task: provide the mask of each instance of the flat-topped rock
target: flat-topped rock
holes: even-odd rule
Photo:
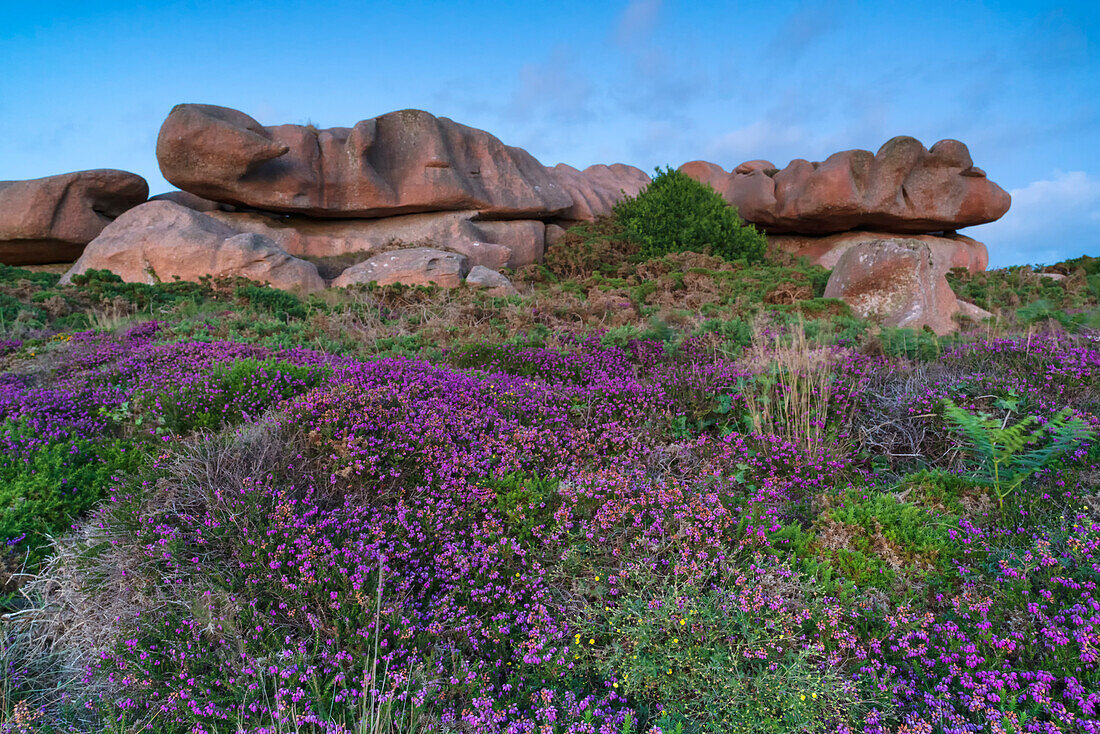
[[[398,284],[424,286],[435,285],[445,288],[455,288],[460,286],[469,269],[467,258],[457,253],[422,247],[390,251],[376,255],[347,269],[332,282],[333,287],[346,287],[374,282],[380,285]]]
[[[62,282],[69,282],[73,275],[92,269],[106,269],[118,275],[125,281],[149,283],[170,282],[175,279],[197,281],[205,276],[224,277],[237,276],[268,283],[280,289],[307,293],[323,289],[325,284],[312,263],[293,257],[268,238],[256,233],[241,233],[209,216],[172,202],[163,200],[145,203],[126,212],[105,228],[101,234],[88,244],[80,258],[62,278]]]
[[[157,155],[164,177],[181,189],[214,201],[273,211],[324,217],[376,217],[428,211],[473,210],[499,218],[548,218],[572,206],[573,201],[535,158],[522,149],[507,146],[489,133],[417,110],[404,110],[361,121],[350,128],[341,127],[319,130],[311,126],[289,125],[266,127],[242,112],[212,105],[178,104],[162,125],[157,144]]]
[[[98,169],[69,173],[31,180],[0,181],[0,263],[11,265],[31,265],[74,261],[80,255],[86,244],[96,238],[102,230],[124,212],[146,201],[149,187],[143,177],[125,171],[110,169]]]
[[[582,171],[561,162],[556,166],[548,169],[555,182],[571,196],[573,204],[559,215],[560,219],[575,221],[594,221],[597,217],[610,214],[613,206],[625,196],[635,196],[651,182],[650,177],[641,169],[620,163],[609,165],[598,164],[590,166]]]
[[[855,229],[871,229],[897,233],[934,233],[990,222],[999,218],[1010,208],[1010,195],[986,177],[986,173],[974,165],[966,145],[956,140],[942,140],[927,150],[917,139],[900,135],[885,143],[876,154],[862,149],[837,152],[821,163],[798,159],[779,171],[767,161],[750,161],[735,168],[723,185],[716,170],[692,162],[684,172],[712,184],[745,220],[761,226],[770,233],[828,234]]]

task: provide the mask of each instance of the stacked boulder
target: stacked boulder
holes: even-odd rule
[[[912,137],[895,137],[876,152],[853,150],[836,153],[821,163],[797,159],[781,170],[766,160],[748,161],[727,172],[715,164],[695,160],[679,170],[714,187],[747,220],[764,229],[772,246],[833,270],[825,295],[845,299],[860,316],[877,317],[889,326],[926,327],[943,334],[954,329],[956,313],[976,314],[968,304],[960,304],[951,294],[945,276],[952,268],[961,267],[977,273],[988,266],[986,245],[956,232],[959,228],[995,221],[1009,209],[1010,196],[974,165],[967,148],[961,141],[943,140],[928,149]]]
[[[125,241],[132,241],[134,253],[120,274],[126,279],[165,277],[148,256],[156,245],[134,227],[140,221],[147,230],[157,220],[190,230],[176,236],[196,242],[214,232],[226,233],[216,249],[222,253],[235,234],[250,234],[250,242],[266,252],[283,252],[272,271],[303,273],[301,291],[325,287],[309,260],[359,260],[332,281],[334,287],[369,282],[457,286],[473,271],[476,285],[484,287],[486,269],[492,272],[490,292],[507,293],[512,285],[497,271],[541,262],[546,244],[546,228],[607,213],[626,187],[636,193],[639,170],[624,166],[594,167],[584,172],[561,166],[549,170],[523,149],[507,146],[489,133],[417,110],[404,110],[361,121],[351,128],[318,129],[299,125],[263,126],[243,112],[209,105],[187,104],[175,106],[160,129],[156,153],[164,177],[182,190],[156,197],[92,242],[68,275],[99,267],[119,268]],[[202,269],[236,261],[220,256],[200,261]],[[172,275],[194,278],[193,268],[176,268]],[[236,266],[209,275],[245,274]]]
[[[0,181],[0,263],[17,266],[70,262],[113,221],[125,211],[144,202],[148,194],[148,185],[141,176],[120,170],[101,169],[76,172],[30,180],[16,181]]]

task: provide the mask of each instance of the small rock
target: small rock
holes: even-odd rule
[[[517,290],[509,279],[501,273],[482,266],[473,266],[466,278],[466,284],[476,288],[485,288],[491,296],[508,296],[517,294]]]
[[[978,322],[995,317],[992,313],[973,304],[957,298],[957,303],[959,308],[958,315],[969,318],[974,321]]]

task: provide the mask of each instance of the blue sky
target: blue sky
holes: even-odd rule
[[[418,108],[487,130],[550,165],[625,162],[645,168],[703,158],[730,168],[747,159],[766,158],[782,166],[794,158],[822,159],[835,151],[858,147],[874,150],[895,134],[913,135],[929,146],[941,138],[958,138],[969,145],[974,161],[1013,195],[1013,207],[1001,221],[966,231],[989,245],[993,266],[1100,254],[1100,13],[1094,2],[711,2],[684,0],[526,3],[450,2],[243,2],[192,0],[109,3],[0,1],[0,179],[30,178],[86,168],[117,167],[145,175],[154,193],[170,189],[157,168],[154,151],[158,127],[174,103],[205,102],[238,108],[266,124],[347,125],[394,109]]]

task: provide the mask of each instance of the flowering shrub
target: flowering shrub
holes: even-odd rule
[[[983,341],[944,354],[940,376],[914,383],[910,363],[832,349],[829,387],[812,419],[818,440],[766,432],[791,418],[754,427],[744,386],[763,371],[759,354],[717,356],[700,341],[603,344],[597,339],[560,339],[561,349],[509,346],[460,350],[441,363],[399,358],[364,361],[301,349],[275,350],[234,342],[160,343],[167,330],[153,322],[115,336],[87,332],[49,346],[58,367],[43,377],[12,371],[0,378],[0,439],[11,467],[44,467],[85,489],[68,514],[104,499],[24,590],[39,606],[5,624],[35,624],[77,678],[76,687],[37,685],[30,664],[5,656],[6,700],[33,701],[40,721],[65,727],[65,703],[76,699],[100,726],[186,732],[291,731],[657,732],[661,731],[1100,732],[1100,517],[1084,502],[1095,495],[1092,446],[1068,445],[1060,464],[1023,479],[999,514],[987,488],[971,480],[936,408],[947,398],[968,410],[1026,411],[1048,420],[1066,407],[1094,426],[1098,353],[1080,342]],[[879,404],[890,378],[907,383],[891,410],[921,430],[916,458],[855,450],[861,409]],[[102,446],[134,445],[148,460],[123,467],[104,452],[109,482],[88,456]],[[785,382],[776,379],[766,393],[778,405]],[[1008,377],[1002,364],[1036,364]],[[71,445],[85,459],[58,458]]]

